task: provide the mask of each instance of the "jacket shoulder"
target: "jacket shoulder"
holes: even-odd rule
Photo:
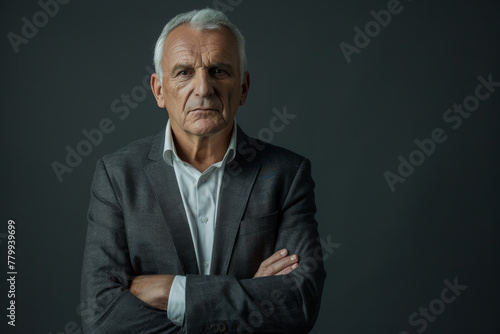
[[[240,142],[237,149],[239,154],[248,162],[254,159],[257,159],[265,165],[273,165],[295,167],[300,166],[305,160],[308,161],[306,157],[285,148],[259,140],[250,136],[246,136],[246,138]]]
[[[142,165],[147,158],[152,148],[153,144],[159,135],[153,135],[137,140],[121,148],[114,152],[104,156],[100,159],[104,164],[108,168],[122,168],[128,166],[133,166]]]

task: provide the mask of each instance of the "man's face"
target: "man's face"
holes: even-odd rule
[[[234,117],[239,106],[245,103],[249,85],[249,77],[247,72],[242,85],[239,66],[240,62],[236,39],[227,29],[204,31],[195,30],[185,24],[174,29],[168,36],[165,42],[162,65],[163,71],[163,82],[161,87],[157,76],[153,75],[152,84],[159,107],[167,109],[171,122],[172,129],[177,133],[180,129],[184,134],[205,137],[231,130]]]

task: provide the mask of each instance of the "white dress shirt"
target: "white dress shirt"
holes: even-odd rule
[[[172,137],[170,119],[166,127],[163,157],[166,163],[173,167],[181,194],[193,242],[200,274],[207,276],[210,272],[212,251],[219,196],[225,166],[234,159],[236,150],[237,125],[235,119],[230,141],[223,160],[213,164],[202,173],[191,165],[183,161],[178,157]],[[169,297],[167,315],[171,321],[179,325],[183,325],[185,312],[185,292],[186,276],[177,275],[172,284]]]

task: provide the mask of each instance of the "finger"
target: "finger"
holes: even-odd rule
[[[266,271],[267,272],[269,276],[275,275],[286,268],[295,264],[298,262],[298,257],[295,253],[293,255],[285,257],[286,258],[281,259],[274,263],[269,266]]]
[[[258,277],[272,276],[278,273],[282,270],[289,266],[293,265],[294,263],[298,262],[298,257],[295,253],[294,255],[288,256],[277,261],[271,264],[266,267],[260,268],[263,270],[259,270],[259,272],[255,275]]]
[[[289,274],[291,272],[295,269],[298,268],[298,263],[296,263],[284,269],[274,275],[274,276],[283,275]]]
[[[268,258],[261,263],[261,267],[267,267],[272,264],[286,256],[288,254],[288,250],[285,248],[276,252]]]

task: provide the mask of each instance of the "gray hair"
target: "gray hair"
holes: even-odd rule
[[[241,82],[243,82],[247,64],[245,48],[245,40],[243,36],[236,26],[231,23],[225,14],[213,9],[207,8],[200,10],[195,10],[185,13],[179,14],[170,20],[165,26],[161,34],[156,43],[154,53],[154,61],[155,71],[162,84],[163,76],[162,61],[164,50],[164,44],[166,39],[170,32],[180,25],[187,24],[191,27],[197,30],[219,30],[226,28],[233,34],[236,39],[237,43],[240,61],[240,76]]]

